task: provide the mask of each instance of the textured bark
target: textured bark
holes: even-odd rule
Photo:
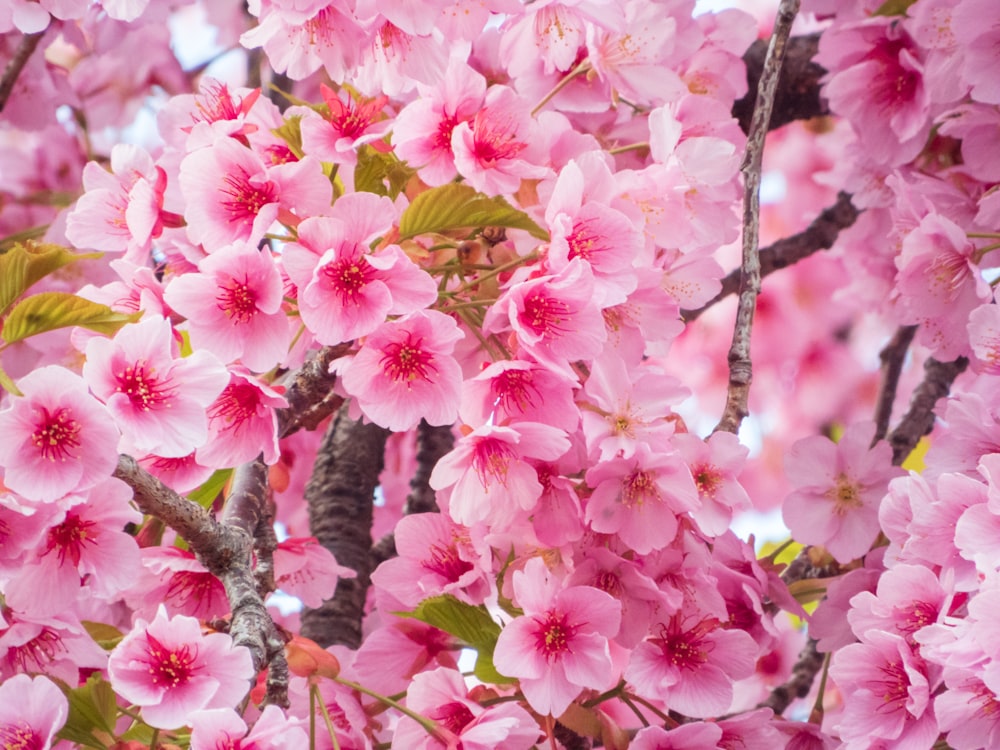
[[[345,354],[350,348],[350,344],[344,344],[334,347],[323,347],[299,369],[289,376],[285,397],[289,406],[279,411],[278,418],[279,423],[278,434],[284,438],[300,429],[314,430],[325,419],[344,403],[344,398],[332,392],[336,378],[329,370],[331,362]]]
[[[252,566],[254,533],[266,514],[267,482],[267,467],[259,460],[238,468],[222,523],[217,521],[211,512],[178,494],[140,467],[132,456],[121,455],[115,476],[132,486],[134,502],[143,513],[160,519],[185,539],[202,564],[222,581],[231,607],[230,633],[235,644],[249,649],[256,672],[268,666],[267,701],[284,707],[288,705],[287,693],[288,671],[284,655],[284,643],[266,609]]]
[[[12,57],[5,66],[3,74],[0,78],[0,112],[2,112],[12,93],[18,79],[31,56],[38,46],[45,32],[43,31],[37,33],[24,35]]]
[[[968,367],[968,359],[960,356],[956,361],[944,363],[932,358],[928,359],[924,364],[925,377],[915,390],[911,400],[909,409],[888,439],[893,451],[893,465],[900,466],[916,446],[920,439],[932,430],[935,418],[934,409],[938,401],[947,396],[954,381]]]
[[[374,492],[384,461],[385,443],[389,433],[384,428],[351,420],[344,405],[340,410],[326,433],[305,492],[309,510],[311,532],[323,546],[332,552],[339,563],[356,571],[357,578],[340,580],[334,597],[318,608],[303,610],[302,634],[325,647],[336,643],[357,648],[362,640],[361,626],[371,570],[371,532]]]
[[[820,81],[827,71],[812,60],[818,50],[820,34],[812,34],[795,37],[789,40],[781,74],[778,81],[773,112],[769,126],[771,131],[796,120],[804,120],[831,114],[820,89]],[[758,84],[762,74],[767,50],[767,40],[758,40],[752,44],[743,57],[747,69],[748,93],[734,104],[732,113],[745,133],[749,132]]]

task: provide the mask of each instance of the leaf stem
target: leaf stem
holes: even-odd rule
[[[577,76],[590,70],[591,66],[589,59],[585,59],[561,79],[539,102],[532,110],[530,114],[533,117],[537,115],[539,111]]]

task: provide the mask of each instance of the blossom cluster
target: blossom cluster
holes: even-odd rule
[[[753,460],[745,440],[698,424],[728,375],[697,352],[723,341],[716,306],[703,324],[689,314],[713,303],[741,228],[743,130],[731,112],[747,91],[742,54],[758,36],[757,21],[739,10],[694,16],[694,1],[260,0],[185,5],[211,18],[223,40],[260,53],[293,90],[281,93],[183,70],[169,50],[165,5],[134,0],[15,2],[0,12],[0,46],[40,32],[46,54],[30,58],[6,108],[0,159],[12,176],[0,193],[0,229],[10,270],[52,266],[0,295],[0,680],[0,740],[15,748],[89,740],[209,748],[558,748],[562,729],[616,748],[878,747],[979,749],[1000,744],[1000,664],[992,605],[999,594],[1000,410],[995,400],[1000,327],[990,281],[998,220],[1000,96],[995,78],[1000,10],[992,0],[805,3],[822,35],[819,56],[832,117],[812,123],[813,169],[851,192],[863,214],[828,259],[787,270],[783,297],[760,298],[761,378],[792,394],[779,406],[761,396],[759,419],[787,423]],[[232,604],[222,583],[157,517],[142,515],[118,464],[123,453],[171,490],[211,508],[232,470],[260,458],[266,465],[284,538],[257,572],[311,609],[334,596],[339,579],[370,576],[342,565],[310,535],[304,492],[324,430],[280,436],[290,372],[328,352],[345,415],[390,432],[374,529],[393,532],[395,554],[373,570],[361,644],[322,649],[295,635],[298,618],[271,611],[289,632],[290,707],[259,706],[265,679],[227,631]],[[861,348],[897,325],[915,325],[919,359],[973,362],[943,408],[920,474],[894,467],[891,445],[877,439]],[[772,557],[762,558],[730,528],[742,511],[780,506],[791,536],[834,570],[819,609],[805,611]],[[787,680],[807,635],[831,655],[829,686],[812,718],[764,706],[772,690]],[[439,513],[404,513],[404,497],[418,461],[402,443],[423,428],[453,429],[455,446],[428,473]],[[115,136],[151,84],[160,88],[153,136],[136,145]],[[785,169],[809,187],[786,203],[814,212],[831,191],[798,163]],[[795,159],[802,129],[774,134],[778,159]],[[765,211],[765,233],[794,228],[799,219]],[[68,720],[64,693],[97,709]],[[778,445],[786,469],[769,472],[767,450]],[[458,665],[460,648],[476,652],[472,677]]]

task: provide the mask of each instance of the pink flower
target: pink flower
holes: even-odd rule
[[[515,618],[501,630],[494,653],[495,663],[509,676],[518,678],[523,693],[530,706],[539,713],[559,717],[584,688],[602,689],[618,680],[611,663],[608,639],[615,636],[620,626],[621,604],[605,592],[586,586],[574,586],[560,589],[560,580],[550,573],[541,559],[532,557],[521,571],[514,572],[513,581],[516,602],[525,614]]]
[[[181,615],[168,618],[165,609],[161,608],[152,622],[140,619],[109,656],[108,670],[113,687],[120,696],[142,708],[142,717],[149,725],[163,729],[174,729],[188,724],[192,712],[207,708],[233,708],[246,694],[255,675],[249,650],[234,646],[230,636],[223,633],[203,634],[197,620]]]
[[[385,116],[382,111],[389,100],[385,95],[366,100],[348,93],[347,104],[334,91],[321,82],[320,91],[329,110],[329,118],[320,117],[314,110],[308,110],[300,122],[303,149],[305,153],[314,156],[324,162],[340,164],[355,164],[357,160],[356,149],[367,143],[380,152],[389,150],[389,146],[381,141],[393,127],[393,121]]]
[[[542,153],[536,124],[529,113],[527,103],[511,89],[505,86],[493,85],[487,91],[484,104],[470,121],[457,123],[452,130],[451,144],[457,170],[475,190],[491,195],[517,192],[522,179],[540,179],[550,174],[550,170],[541,164]]]
[[[266,705],[250,731],[241,716],[230,708],[209,709],[198,711],[189,718],[192,729],[190,750],[281,750],[308,746],[309,738],[299,719],[287,717],[277,705]]]
[[[291,337],[287,316],[282,310],[283,288],[280,274],[270,253],[248,245],[234,245],[217,250],[200,262],[198,273],[185,274],[174,279],[165,290],[164,297],[171,308],[187,318],[193,349],[207,349],[226,363],[239,359],[250,370],[262,372],[270,369],[286,356]]]
[[[47,617],[35,616],[5,610],[2,615],[8,622],[0,622],[0,684],[4,683],[13,675],[27,673],[44,673],[71,685],[78,685],[90,670],[103,670],[107,663],[107,653],[94,641],[74,614],[66,611]]]
[[[851,599],[851,609],[848,613],[848,619],[854,632],[862,642],[866,641],[868,632],[873,630],[894,633],[906,639],[911,645],[915,645],[914,638],[921,629],[935,623],[946,614],[947,595],[937,576],[928,568],[918,565],[898,564],[883,573],[879,580],[876,593],[860,592]]]
[[[209,253],[236,242],[255,246],[274,222],[283,219],[288,222],[298,221],[290,213],[293,209],[302,216],[310,216],[329,210],[332,197],[332,184],[323,173],[319,161],[309,158],[269,167],[258,154],[229,136],[221,136],[212,144],[186,155],[180,166],[180,184],[187,206],[188,235],[193,242],[202,244]]]
[[[481,604],[490,589],[478,556],[472,546],[467,530],[451,521],[447,515],[439,513],[421,513],[402,517],[394,531],[397,556],[381,563],[371,576],[373,585],[390,593],[400,602],[408,607],[414,607],[425,598],[446,593],[473,604]]]
[[[68,717],[68,700],[61,690],[49,679],[42,676],[31,677],[19,673],[0,684],[0,746],[14,750],[49,750],[52,746],[55,735],[64,725]]]
[[[152,617],[159,605],[165,606],[169,614],[181,614],[201,620],[227,616],[231,609],[222,581],[207,571],[191,552],[174,547],[149,547],[141,549],[142,567],[137,583],[126,595],[129,604],[141,617]]]
[[[844,696],[845,708],[838,728],[845,750],[860,750],[871,747],[875,740],[915,750],[928,750],[933,746],[939,732],[931,701],[931,694],[936,686],[929,682],[926,664],[899,635],[870,630],[866,642],[847,646],[835,653],[830,668],[830,675],[836,682]]]
[[[490,365],[477,375],[463,382],[460,418],[471,426],[480,426],[490,422],[497,425],[526,421],[543,423],[570,432],[576,429],[580,421],[579,410],[573,399],[574,382],[536,363],[523,360],[501,360]]]
[[[564,432],[548,425],[529,422],[520,422],[509,426],[498,427],[486,425],[463,437],[451,452],[435,464],[429,481],[432,488],[439,490],[450,489],[448,496],[448,513],[456,522],[469,526],[481,521],[487,521],[501,528],[508,528],[518,510],[531,511],[544,490],[529,459],[555,461],[570,448],[569,440]]]
[[[783,519],[797,541],[807,544],[822,545],[841,563],[847,563],[866,553],[879,534],[878,511],[879,502],[886,493],[889,480],[904,473],[891,465],[891,447],[884,441],[869,449],[875,426],[869,422],[850,425],[837,445],[824,436],[809,437],[795,443],[785,456],[785,472],[795,490],[785,498],[782,508]]]
[[[402,718],[393,735],[392,746],[393,750],[443,750],[447,747],[457,746],[465,750],[493,750],[498,747],[507,750],[528,750],[534,747],[539,734],[538,724],[525,709],[514,703],[502,703],[486,708],[471,698],[461,673],[453,669],[439,668],[415,675],[407,691],[407,707],[437,723],[442,738],[431,736],[424,728],[408,717]]]
[[[313,536],[303,538],[290,538],[280,542],[274,553],[274,567],[275,583],[283,592],[299,598],[305,606],[316,608],[321,606],[325,600],[333,598],[339,578],[354,578],[358,575],[354,570],[340,566],[331,552],[319,544]]]
[[[252,460],[262,453],[265,463],[271,465],[278,461],[277,420],[276,409],[287,407],[287,401],[276,391],[258,380],[243,368],[235,366],[230,369],[230,382],[207,409],[208,423],[208,437],[205,444],[196,449],[198,463],[219,468],[235,466]]]
[[[321,344],[334,345],[369,334],[385,321],[386,315],[404,315],[432,304],[438,298],[435,280],[409,260],[398,246],[391,245],[371,254],[368,244],[389,230],[396,215],[396,209],[388,198],[368,193],[350,193],[337,200],[330,217],[305,219],[298,228],[298,242],[288,243],[283,253],[283,264],[291,280],[298,288],[299,311],[305,324]]]
[[[442,185],[454,179],[457,173],[452,148],[452,133],[457,123],[471,120],[482,106],[486,88],[485,79],[458,56],[452,56],[441,83],[435,87],[419,85],[420,96],[401,110],[395,121],[392,138],[395,154],[420,170],[421,179],[432,187]]]
[[[691,394],[677,379],[650,366],[640,365],[631,367],[615,352],[606,352],[594,360],[583,393],[581,410],[584,434],[590,456],[604,461],[616,457],[631,458],[641,446],[663,445],[674,432],[674,422],[669,420],[674,407]]]
[[[483,326],[484,332],[498,332],[504,328],[504,316],[514,331],[519,344],[541,363],[575,378],[567,362],[595,357],[601,350],[607,334],[603,319],[594,301],[593,273],[581,258],[574,258],[556,275],[537,278],[513,284],[487,312]]]
[[[88,343],[83,375],[95,394],[104,401],[122,432],[119,451],[130,453],[152,453],[165,457],[184,457],[204,443],[208,435],[206,409],[224,388],[230,375],[209,352],[199,351],[186,358],[175,357],[173,334],[170,321],[152,317],[122,328],[113,339],[94,338]]]
[[[465,336],[451,317],[437,311],[418,311],[399,319],[386,323],[369,335],[357,355],[333,364],[341,370],[344,389],[356,400],[363,414],[372,421],[392,431],[404,431],[415,427],[422,419],[431,425],[451,424],[457,418],[462,370],[452,355],[455,344]]]
[[[621,540],[639,554],[646,554],[655,549],[662,549],[672,542],[678,527],[678,514],[698,508],[698,494],[687,465],[675,454],[655,453],[641,444],[632,458],[615,458],[599,463],[586,472],[586,482],[593,490],[586,506],[586,519],[592,529],[598,533],[617,534]]]
[[[733,701],[733,682],[753,675],[758,651],[758,646],[749,634],[740,629],[724,630],[718,620],[710,617],[687,616],[679,613],[660,626],[655,635],[635,648],[624,676],[640,695],[661,700],[671,709],[687,716],[704,718],[725,712]]]
[[[630,750],[715,750],[721,747],[719,743],[724,732],[717,724],[697,722],[682,725],[670,730],[666,730],[660,727],[652,726],[641,729],[629,745]]]
[[[896,281],[903,322],[920,324],[919,340],[933,350],[935,356],[945,361],[968,353],[969,347],[966,333],[969,315],[992,295],[974,259],[976,248],[958,225],[938,214],[928,214],[903,240],[902,251],[895,261],[899,270]]]
[[[143,516],[131,506],[132,491],[125,483],[115,478],[110,477],[82,495],[72,495],[64,499],[65,517],[49,528],[45,542],[23,560],[23,564],[5,588],[6,602],[15,609],[40,615],[52,615],[74,604],[84,582],[93,596],[106,600],[132,585],[140,562],[139,549],[134,537],[121,530],[127,523],[140,524]]]
[[[4,468],[3,481],[7,487],[29,499],[42,502],[53,501],[70,492],[87,489],[112,474],[117,464],[116,449],[120,434],[107,410],[90,393],[83,379],[61,367],[49,366],[38,369],[19,380],[17,386],[25,396],[11,399],[11,406],[0,414],[0,467]]]
[[[159,236],[163,227],[161,213],[166,185],[166,175],[162,168],[155,166],[150,155],[137,146],[117,144],[111,150],[111,174],[92,160],[85,166],[83,176],[85,192],[67,218],[66,236],[75,246],[111,252],[127,252],[129,257],[139,260],[150,248],[152,239]]]
[[[709,536],[720,536],[730,527],[734,510],[742,511],[751,508],[751,500],[746,491],[737,479],[749,452],[734,434],[720,431],[714,433],[704,440],[691,433],[674,434],[670,442],[688,465],[698,490],[700,505],[690,513],[701,531]]]

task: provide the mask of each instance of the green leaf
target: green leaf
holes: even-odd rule
[[[106,744],[95,737],[94,731],[114,736],[118,713],[117,700],[111,685],[98,674],[93,674],[83,686],[65,691],[69,702],[69,714],[66,724],[59,733],[59,737],[90,747],[105,748]]]
[[[355,192],[369,192],[395,199],[403,190],[416,171],[411,168],[391,153],[382,153],[366,144],[359,149],[357,154],[358,162],[355,169],[354,178]]]
[[[8,374],[0,367],[0,387],[15,396],[22,396],[23,394],[19,390],[14,382]]]
[[[548,234],[524,212],[513,207],[502,197],[487,197],[466,184],[450,183],[424,192],[417,196],[403,213],[400,222],[400,239],[407,239],[430,232],[441,232],[462,228],[480,228],[491,226],[522,229],[539,239],[548,240]]]
[[[286,118],[280,127],[272,129],[271,132],[283,140],[296,157],[303,158],[304,154],[301,135],[300,124],[302,117],[297,115]]]
[[[493,651],[502,628],[492,618],[484,605],[475,606],[462,602],[453,596],[445,594],[423,600],[412,613],[396,613],[429,624],[454,636],[478,652],[478,656],[474,669],[475,676],[485,683],[500,684],[517,682],[498,673],[493,661]]]
[[[124,637],[123,633],[113,626],[103,623],[88,621],[82,621],[82,625],[93,640],[106,650],[110,650],[116,646]]]
[[[875,16],[905,16],[909,7],[915,4],[916,0],[887,0],[872,14]]]
[[[215,500],[218,496],[233,473],[233,469],[222,469],[216,471],[199,487],[188,494],[188,498],[205,508],[210,508]]]
[[[106,306],[69,293],[57,292],[44,292],[24,298],[14,306],[4,323],[1,334],[8,344],[48,331],[71,326],[81,326],[99,333],[111,335],[128,323],[137,321],[142,313],[128,314],[117,313]]]
[[[77,260],[98,258],[103,255],[99,253],[78,254],[58,245],[29,241],[16,244],[9,250],[0,255],[0,316],[5,315],[12,304],[35,283],[49,274]]]

